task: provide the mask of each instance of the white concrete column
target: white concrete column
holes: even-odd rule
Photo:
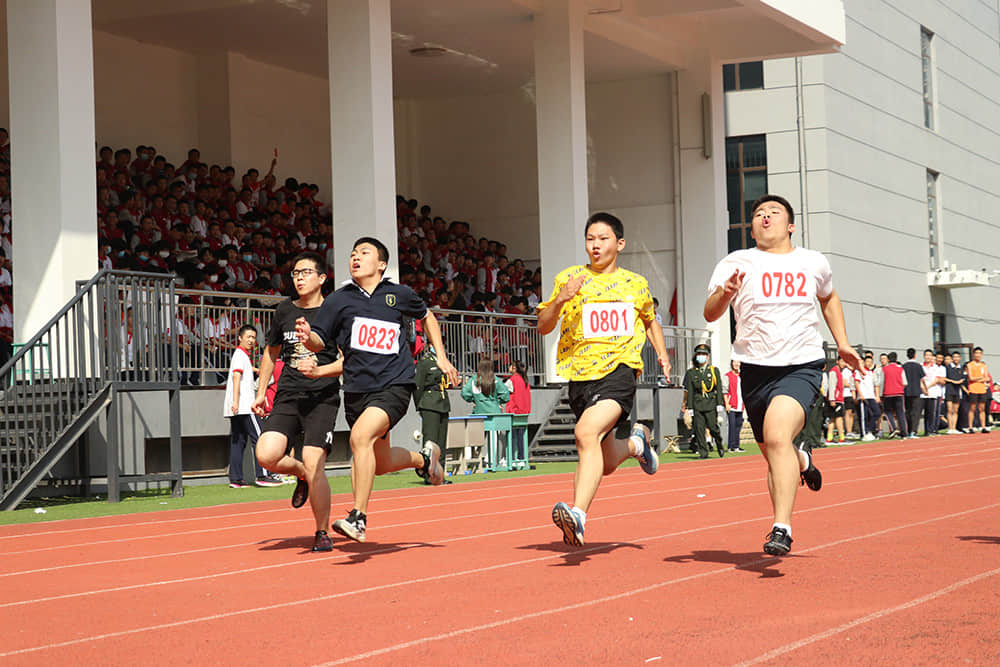
[[[8,53],[10,84],[14,309],[16,342],[23,342],[39,330],[75,293],[75,280],[91,278],[97,271],[97,250],[94,87],[91,3],[72,0],[11,0],[7,2]]]
[[[678,72],[678,101],[680,144],[678,168],[681,176],[680,270],[678,274],[678,318],[681,326],[700,328],[706,326],[703,313],[709,279],[716,263],[727,254],[727,225],[724,98],[721,63],[704,57],[692,60],[690,68]],[[714,324],[711,344],[715,363],[725,368],[730,357],[729,316],[728,312]]]
[[[390,0],[329,0],[328,5],[328,28],[331,131],[333,236],[335,253],[335,279],[339,282],[349,277],[347,269],[351,246],[359,236],[373,236],[382,241],[390,251],[388,274],[397,279],[395,155],[393,117]]]
[[[196,60],[196,83],[198,126],[198,140],[197,145],[205,159],[225,165],[232,164],[232,145],[230,87],[230,55],[227,51],[198,53]]]
[[[587,262],[583,239],[583,227],[589,212],[588,196],[583,28],[586,8],[582,0],[544,0],[541,11],[534,16],[534,42],[539,200],[539,231],[544,298],[551,291],[555,274],[569,266]],[[559,330],[546,336],[546,381],[559,381],[554,368]]]

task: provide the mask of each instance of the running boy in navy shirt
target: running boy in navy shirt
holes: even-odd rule
[[[346,518],[334,522],[333,530],[361,543],[366,539],[366,514],[375,476],[408,468],[420,469],[432,484],[441,485],[444,477],[440,446],[429,441],[421,452],[390,446],[388,436],[390,430],[406,413],[415,385],[414,363],[404,337],[404,317],[422,320],[425,334],[437,353],[437,364],[454,386],[458,384],[458,373],[447,358],[436,318],[412,289],[383,278],[389,255],[385,245],[373,237],[362,237],[355,242],[350,258],[350,281],[327,297],[312,323],[300,318],[296,327],[299,339],[309,350],[318,351],[329,341],[335,341],[343,356],[343,388],[345,416],[351,428],[350,443],[353,457],[351,474],[354,506]]]

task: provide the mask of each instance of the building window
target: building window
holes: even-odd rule
[[[941,313],[934,313],[932,323],[933,348],[936,350],[946,354],[946,315]]]
[[[767,181],[767,155],[765,135],[753,135],[741,137],[730,137],[726,141],[727,183],[727,195],[729,215],[728,248],[730,252],[740,249],[755,247],[755,242],[751,236],[751,206],[754,201],[768,192]]]
[[[921,54],[924,122],[925,127],[932,130],[935,128],[934,115],[933,92],[934,65],[933,58],[933,33],[925,28],[921,27]]]
[[[759,89],[764,88],[763,61],[753,61],[736,64],[728,64],[723,66],[723,75],[724,91]]]
[[[929,168],[926,173],[927,201],[928,231],[929,251],[930,269],[934,270],[942,266],[940,240],[939,209],[938,182],[939,174]]]

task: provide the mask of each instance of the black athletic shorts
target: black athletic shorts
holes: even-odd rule
[[[969,401],[970,406],[979,405],[981,404],[989,406],[991,395],[990,393],[980,393],[982,394],[968,393]]]
[[[372,406],[380,408],[389,416],[390,422],[387,432],[393,428],[407,412],[415,386],[414,384],[401,384],[389,386],[375,392],[344,392],[344,406],[346,420],[351,428],[365,409]]]
[[[824,403],[824,417],[831,419],[844,416],[845,406],[843,402],[836,402],[831,405],[828,401]]]
[[[302,392],[278,393],[271,413],[263,423],[262,433],[275,432],[285,435],[291,444],[299,433],[303,433],[303,445],[323,447],[328,453],[332,449],[334,427],[340,402],[339,392],[335,390],[330,392],[316,393]]]
[[[624,364],[621,364],[603,378],[586,381],[570,381],[568,389],[569,404],[578,421],[584,411],[601,400],[612,399],[621,406],[621,415],[615,425],[616,437],[624,437],[622,431],[630,426],[629,416],[634,405],[636,390],[636,370]]]
[[[855,409],[856,404],[855,399],[851,396],[844,396],[844,411],[851,411]]]
[[[807,417],[821,386],[822,375],[825,364],[824,359],[812,362],[789,366],[774,367],[745,363],[741,364],[741,386],[748,419],[751,425],[756,442],[763,443],[763,425],[765,413],[771,400],[778,395],[789,396],[798,402]],[[843,404],[838,404],[842,414]]]

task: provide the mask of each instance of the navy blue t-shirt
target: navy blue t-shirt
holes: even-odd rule
[[[404,317],[423,319],[428,311],[425,303],[411,288],[383,279],[370,295],[352,281],[328,295],[310,324],[312,329],[324,343],[332,338],[344,355],[342,386],[343,392],[358,393],[377,391],[389,386],[414,383],[414,364],[406,338],[404,327]]]

